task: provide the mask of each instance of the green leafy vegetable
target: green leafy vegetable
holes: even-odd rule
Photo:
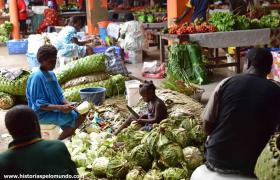
[[[141,144],[133,149],[130,154],[129,161],[131,167],[140,166],[145,170],[151,169],[150,168],[152,164],[153,159],[150,154],[146,145]]]
[[[188,169],[193,170],[194,170],[203,163],[203,158],[202,154],[199,150],[198,148],[194,147],[187,147],[183,149],[183,152],[185,160],[187,163]]]
[[[136,167],[136,168],[130,171],[129,172],[126,176],[126,180],[143,180],[144,177],[146,172],[140,167]]]
[[[183,158],[183,153],[182,149],[180,145],[176,143],[170,143],[168,144],[163,146],[159,148],[160,160],[160,161],[164,166],[168,168],[169,167],[179,167],[181,166],[181,162]]]
[[[154,169],[151,170],[145,175],[143,180],[162,180],[163,178],[161,173],[160,170]]]
[[[162,172],[162,174],[164,178],[164,180],[179,180],[187,178],[187,176],[188,172],[186,170],[178,168],[170,168],[166,169],[166,170]]]

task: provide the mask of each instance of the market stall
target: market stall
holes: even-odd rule
[[[237,66],[237,72],[240,73],[240,50],[239,52],[240,47],[244,47],[262,45],[266,45],[270,44],[270,40],[271,30],[269,29],[259,29],[257,30],[253,30],[237,31],[227,32],[205,33],[185,35],[180,35],[162,34],[160,35],[161,41],[161,52],[161,62],[165,62],[165,55],[164,40],[169,40],[174,41],[178,43],[182,43],[183,41],[187,41],[198,42],[201,47],[212,48],[218,48],[237,47],[236,58],[236,63],[226,63],[220,64],[216,63],[213,65],[206,66],[210,68],[215,68],[233,66]],[[219,60],[224,60],[226,57],[215,57],[208,59],[216,61]]]
[[[236,58],[235,62],[225,63],[219,63],[217,61],[226,60],[226,57],[220,57],[217,49],[215,54],[210,54],[208,58],[210,64],[206,64],[207,67],[212,68],[217,68],[224,67],[235,66],[238,73],[240,72],[240,48],[243,47],[260,46],[270,45],[274,47],[280,46],[277,44],[279,36],[277,32],[280,25],[280,20],[278,15],[274,15],[273,13],[263,16],[259,19],[249,19],[248,17],[244,16],[235,15],[229,12],[216,12],[212,14],[207,23],[201,23],[198,18],[194,23],[186,23],[181,26],[171,26],[166,34],[162,33],[160,39],[160,44],[161,49],[160,54],[160,58],[161,62],[164,62],[165,56],[164,40],[167,40],[179,43],[186,42],[196,42],[202,47],[212,49],[225,48],[232,47],[236,47]]]

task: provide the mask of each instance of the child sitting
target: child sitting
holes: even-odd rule
[[[139,90],[139,92],[142,97],[144,101],[148,103],[148,109],[147,113],[143,115],[138,119],[137,119],[133,116],[134,117],[129,117],[119,129],[114,132],[115,136],[125,128],[130,125],[132,121],[135,121],[143,126],[141,130],[149,131],[152,129],[152,125],[155,123],[159,123],[163,120],[167,118],[167,108],[162,100],[156,96],[155,92],[156,88],[153,83],[152,81],[144,81],[144,83],[140,85]]]

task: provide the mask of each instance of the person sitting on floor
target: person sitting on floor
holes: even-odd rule
[[[163,120],[167,118],[168,114],[167,113],[167,108],[165,104],[161,99],[157,97],[155,92],[156,88],[151,80],[150,82],[146,81],[145,81],[143,85],[142,83],[139,88],[140,95],[141,95],[144,101],[148,103],[148,109],[147,113],[143,115],[138,119],[137,120],[134,116],[128,118],[121,127],[114,132],[115,135],[122,131],[122,130],[128,126],[134,121],[135,121],[140,124],[144,127],[140,130],[149,131],[153,128],[153,124],[155,123],[159,123]]]
[[[227,179],[223,174],[232,174],[245,177],[248,176],[254,177],[254,168],[258,157],[264,148],[270,138],[275,132],[280,124],[280,87],[275,83],[265,78],[271,71],[273,60],[272,54],[268,50],[260,48],[256,48],[250,50],[247,56],[247,68],[245,73],[228,78],[224,80],[217,86],[206,107],[202,116],[204,130],[210,136],[205,144],[206,150],[206,161],[205,165],[200,167],[194,171],[191,180],[198,180],[204,177],[211,172],[221,173]],[[216,179],[217,177],[207,179]]]
[[[91,46],[85,45],[91,42],[91,40],[83,41],[79,41],[78,38],[77,31],[78,33],[83,26],[83,25],[81,17],[74,16],[76,17],[71,17],[69,21],[68,26],[65,27],[59,32],[57,40],[54,44],[58,51],[58,57],[66,57],[73,58],[71,57],[80,58],[93,54],[93,51]]]
[[[41,176],[50,175],[57,175],[62,177],[65,176],[69,176],[73,177],[78,175],[75,163],[71,159],[70,153],[64,143],[60,141],[54,140],[53,141],[41,139],[41,135],[40,128],[37,116],[35,112],[27,106],[23,105],[19,105],[14,107],[8,111],[5,117],[5,125],[13,139],[13,140],[9,145],[9,149],[6,151],[0,154],[0,179],[6,179],[5,176],[10,175],[18,175],[18,177],[21,175],[43,175]],[[45,177],[47,179],[56,179],[49,177],[49,178]],[[33,179],[42,179],[38,177]],[[78,180],[78,177],[74,178]]]
[[[74,134],[76,128],[77,128],[82,124],[85,119],[85,116],[81,116],[76,112],[74,111],[74,107],[64,98],[62,90],[54,73],[52,70],[55,68],[57,56],[57,51],[55,47],[51,45],[45,45],[40,47],[37,54],[37,58],[40,64],[40,68],[36,71],[31,74],[27,82],[27,87],[26,94],[28,102],[28,106],[34,110],[38,116],[40,123],[45,124],[54,124],[60,126],[63,130],[63,131],[59,138],[61,140],[66,138]]]

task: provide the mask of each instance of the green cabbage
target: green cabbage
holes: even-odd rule
[[[190,130],[194,128],[198,123],[197,119],[189,118],[186,117],[182,122],[181,121],[180,127],[185,129],[189,131]]]
[[[93,162],[93,174],[98,177],[106,177],[106,173],[109,162],[109,159],[105,157],[100,157],[96,159]]]
[[[164,180],[177,180],[186,179],[188,175],[188,172],[186,170],[178,168],[170,168],[166,169],[166,170],[162,172],[162,174],[164,178]]]
[[[119,133],[117,137],[117,141],[120,142],[124,142],[125,144],[125,148],[129,151],[133,149],[135,147],[139,145],[140,145],[141,141],[145,135],[146,133],[147,132],[136,130],[137,129],[138,129],[137,125],[132,125],[134,126],[130,126]]]
[[[106,145],[102,145],[98,148],[98,152],[97,152],[99,156],[112,157],[116,155],[116,152],[110,147],[104,146]]]
[[[79,176],[84,177],[90,175],[90,171],[87,171],[85,167],[81,167],[77,168],[77,169]]]
[[[157,145],[159,138],[159,133],[158,131],[154,129],[155,130],[153,130],[147,134],[145,136],[142,140],[141,143],[144,144],[148,147],[149,151],[149,152],[152,156],[156,156],[157,149]]]
[[[168,168],[169,167],[177,167],[181,165],[181,161],[184,161],[184,158],[182,149],[180,145],[176,143],[170,143],[168,144],[163,146],[159,148],[160,161],[164,166]]]
[[[189,136],[191,143],[192,146],[200,146],[206,141],[206,137],[207,137],[205,133],[203,132],[201,127],[200,125],[196,125],[195,127],[190,130],[189,135]]]
[[[151,169],[150,168],[152,164],[153,159],[150,154],[146,145],[142,144],[133,149],[130,154],[129,161],[131,167],[140,166],[145,170]]]
[[[201,152],[200,152],[198,148],[194,147],[187,147],[183,149],[184,158],[187,163],[188,169],[193,170],[195,169],[203,163],[203,157]]]
[[[175,143],[176,142],[183,147],[186,147],[190,140],[189,139],[187,130],[184,129],[184,128],[181,128],[177,129],[173,129],[173,131],[172,132],[175,139]]]
[[[126,176],[126,180],[143,180],[143,179],[145,175],[145,171],[140,167],[138,167],[134,169],[129,172]]]
[[[73,161],[76,163],[77,167],[86,167],[87,165],[87,157],[85,153],[81,153],[72,157]]]
[[[129,166],[127,160],[122,156],[124,155],[117,155],[114,157],[110,158],[110,159],[107,170],[107,178],[112,179],[125,179],[127,172],[128,174]]]
[[[161,173],[160,170],[154,169],[151,170],[145,175],[143,180],[162,180],[163,178]]]

